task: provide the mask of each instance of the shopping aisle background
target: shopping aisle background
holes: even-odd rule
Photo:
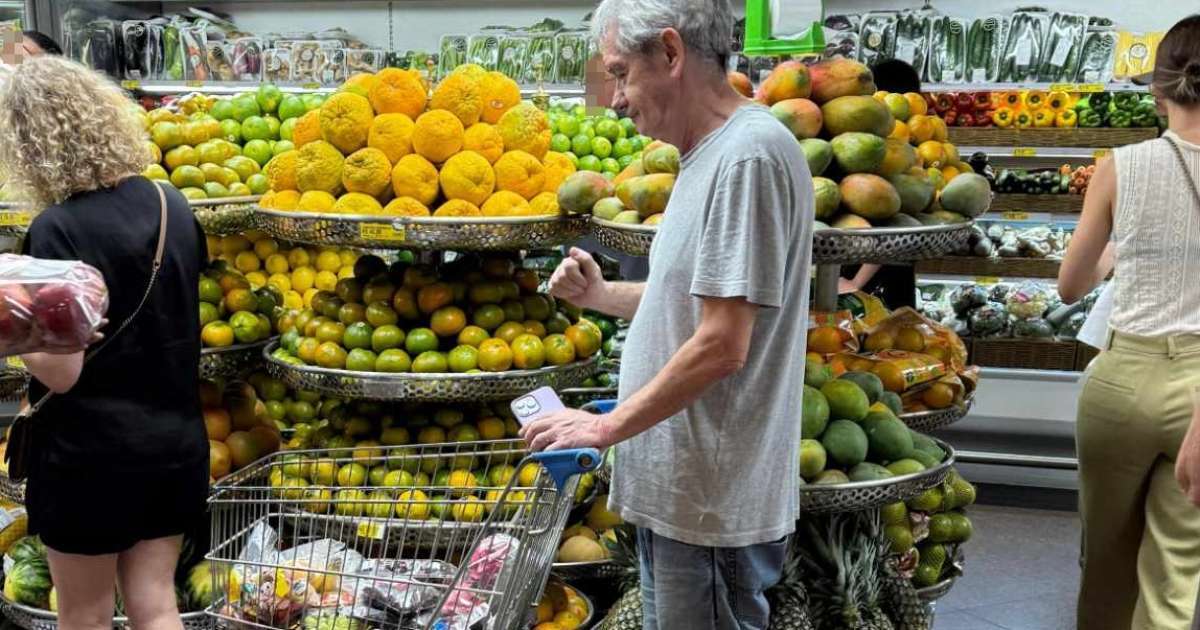
[[[945,599],[938,603],[933,630],[1073,630],[1075,626],[1075,599],[1079,576],[1078,552],[1079,524],[1076,512],[978,505],[970,508],[970,516],[975,527],[974,536],[966,546],[965,573]]]

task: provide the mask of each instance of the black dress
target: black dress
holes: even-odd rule
[[[85,365],[77,384],[67,393],[53,395],[33,418],[35,455],[27,483],[26,498],[30,532],[39,534],[47,546],[60,552],[94,555],[122,552],[142,540],[181,534],[194,528],[205,512],[209,473],[207,437],[201,413],[198,390],[199,330],[197,281],[206,263],[205,237],[182,194],[167,187],[168,229],[162,270],[148,301],[133,322]],[[141,177],[130,178],[109,189],[80,194],[41,212],[29,227],[25,252],[39,258],[81,260],[97,268],[103,275],[111,297],[105,336],[111,336],[121,322],[133,312],[146,290],[159,231],[159,200],[155,185]],[[29,400],[36,401],[48,390],[36,380],[30,384]]]

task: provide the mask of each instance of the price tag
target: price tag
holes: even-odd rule
[[[1079,85],[1072,83],[1056,83],[1049,86],[1049,91],[1074,92],[1079,92]]]
[[[1105,85],[1098,83],[1089,83],[1087,84],[1080,84],[1078,87],[1078,91],[1082,93],[1099,93],[1105,91]]]
[[[29,213],[17,211],[0,211],[0,226],[9,227],[26,227],[30,224],[31,220]]]
[[[1032,157],[1037,155],[1036,149],[1031,147],[1020,147],[1013,149],[1012,155],[1016,157]]]
[[[401,243],[405,242],[405,232],[403,228],[397,228],[392,225],[384,223],[361,223],[359,229],[361,239],[380,241],[392,243]]]
[[[979,285],[995,285],[999,283],[1001,279],[999,277],[991,276],[979,276],[975,278],[975,283]]]
[[[192,80],[185,82],[185,86],[191,88],[200,88],[204,87],[204,83],[201,81]]]
[[[316,82],[305,82],[307,83],[302,83],[300,87],[307,90],[314,90],[318,89],[322,87],[320,83]]]
[[[19,355],[13,355],[6,357],[5,362],[7,366],[14,368],[21,369],[25,369],[25,365]]]
[[[1007,211],[1002,213],[1002,218],[1006,220],[1028,220],[1030,217],[1029,213],[1024,211]]]
[[[123,80],[120,84],[123,89],[130,90],[135,90],[140,89],[140,82],[136,80]]]
[[[1107,157],[1111,154],[1111,149],[1105,149],[1098,149],[1093,152],[1092,157],[1098,160],[1102,158]]]
[[[360,522],[357,526],[357,536],[363,538],[368,538],[381,541],[384,537],[384,528],[381,523],[370,521]]]

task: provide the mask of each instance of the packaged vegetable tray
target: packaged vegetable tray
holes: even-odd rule
[[[9,254],[0,254],[0,356],[37,352],[49,352],[77,350],[86,346],[102,323],[108,307],[108,292],[102,276],[94,267],[78,261],[47,260]]]

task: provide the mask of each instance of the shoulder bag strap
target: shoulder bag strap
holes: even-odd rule
[[[1168,137],[1164,137],[1173,149],[1180,165],[1184,173],[1184,177],[1189,186],[1198,207],[1200,207],[1200,186],[1198,186],[1195,176],[1191,171],[1181,149],[1176,141],[1172,138]]]
[[[85,363],[106,347],[109,343],[126,329],[143,309],[155,285],[163,261],[168,224],[168,209],[164,190],[161,185],[154,183],[160,202],[160,223],[156,249],[148,284],[142,297],[134,311],[120,324],[116,330],[98,345],[87,352],[84,358]],[[22,415],[31,416],[37,412],[46,402],[52,396],[52,392],[47,392]]]

